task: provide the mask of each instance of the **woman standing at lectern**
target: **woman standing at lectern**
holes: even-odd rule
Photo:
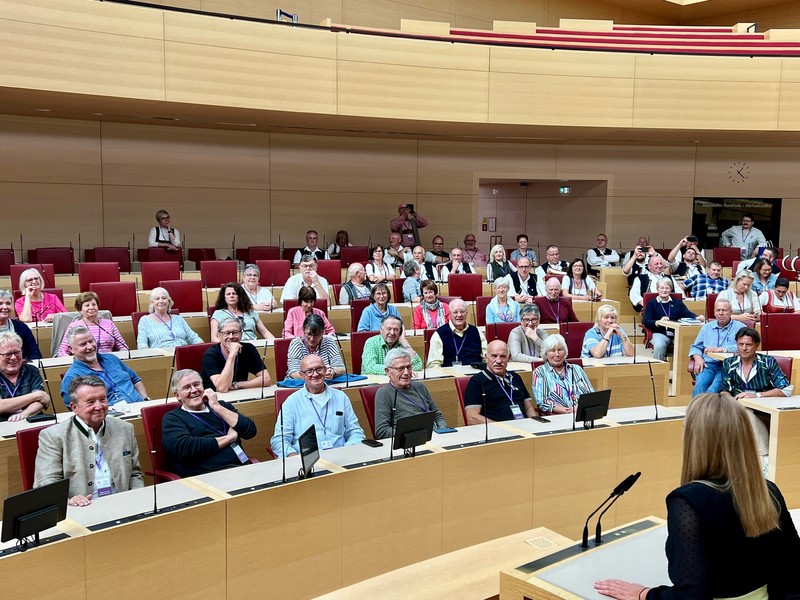
[[[670,600],[674,598],[746,598],[750,600],[795,597],[800,593],[800,540],[783,498],[776,485],[763,479],[751,424],[744,408],[727,393],[705,393],[694,398],[687,409],[683,445],[682,485],[667,496],[667,519],[668,537],[666,549],[672,586],[649,587],[614,579],[597,581],[594,586],[599,593],[623,600]]]

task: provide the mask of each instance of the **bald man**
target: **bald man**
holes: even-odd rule
[[[467,305],[462,299],[455,299],[449,303],[450,315],[450,320],[433,334],[430,341],[430,347],[427,368],[445,367],[467,365],[477,362],[482,362],[486,354],[487,343],[483,333],[477,327],[470,325],[467,321]]]
[[[534,302],[539,309],[541,314],[541,323],[546,324],[559,324],[563,322],[577,322],[578,319],[573,310],[571,299],[561,297],[561,281],[556,277],[552,277],[545,283],[545,296],[539,296],[534,298]]]

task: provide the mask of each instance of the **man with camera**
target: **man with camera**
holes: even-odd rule
[[[673,275],[679,277],[688,277],[704,273],[705,271],[705,260],[701,251],[698,246],[698,238],[692,234],[681,239],[678,243],[671,251],[667,259]]]
[[[629,286],[633,284],[633,282],[637,277],[645,272],[648,261],[656,253],[645,236],[640,236],[634,249],[626,254],[623,260],[623,273],[627,278]]]
[[[390,230],[401,234],[402,245],[407,248],[412,248],[420,244],[420,239],[418,230],[427,226],[429,221],[415,212],[413,204],[401,204],[398,208],[398,216],[390,221]]]

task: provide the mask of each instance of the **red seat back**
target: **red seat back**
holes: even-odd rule
[[[104,310],[108,310],[114,316],[127,316],[134,312],[138,311],[138,300],[135,282],[113,282],[91,283],[89,289],[97,294],[100,300],[100,307]]]
[[[181,312],[201,312],[204,310],[203,303],[203,286],[201,280],[163,280],[159,282],[159,286],[165,288],[174,302],[173,307]]]
[[[145,290],[151,290],[156,287],[159,287],[161,281],[170,280],[179,280],[181,276],[180,273],[180,264],[176,262],[145,262],[141,264],[142,282],[142,288]]]
[[[15,258],[13,250],[9,248],[10,249],[0,249],[0,276],[6,276],[10,275],[10,267],[15,264]],[[17,284],[12,280],[12,289]]]
[[[142,248],[137,250],[137,257],[140,263],[151,262],[173,262],[182,263],[182,253],[178,252],[168,251],[167,249],[158,247],[154,247],[150,248]]]
[[[286,378],[288,369],[288,348],[293,338],[276,338],[274,344],[274,349],[275,367],[276,371],[275,376],[276,381],[281,381]]]
[[[350,303],[351,315],[351,325],[350,332],[356,332],[357,330],[359,321],[363,312],[370,304],[370,298],[362,298],[354,300]]]
[[[180,346],[175,348],[175,371],[186,369],[192,369],[200,373],[202,369],[202,362],[203,356],[208,349],[216,344],[212,342]]]
[[[594,326],[594,322],[574,322],[570,323],[559,323],[559,332],[565,339],[567,344],[568,356],[577,358],[581,356],[583,342],[586,332]]]
[[[760,323],[760,332],[762,341],[761,346],[762,351],[792,350],[798,348],[798,339],[800,339],[800,314],[794,313],[762,313]]]
[[[280,250],[278,246],[251,246],[247,248],[248,259],[246,262],[251,263],[255,263],[260,260],[280,260]],[[243,258],[239,260],[244,260]]]
[[[774,356],[779,366],[789,382],[791,383],[792,379],[793,358],[785,356]]]
[[[200,270],[202,286],[208,288],[218,288],[227,283],[238,281],[237,272],[237,265],[236,261],[217,260],[205,261],[200,262]]]
[[[342,269],[342,264],[340,260],[319,260],[317,263],[317,271],[318,275],[326,279],[329,284],[342,284],[342,279],[341,273]]]
[[[255,263],[260,271],[259,284],[263,286],[283,286],[289,278],[291,273],[289,260],[256,260]]]
[[[375,331],[365,331],[363,332],[359,332],[351,333],[350,339],[351,345],[351,350],[352,372],[355,374],[360,374],[362,367],[362,359],[363,351],[366,340],[380,334]]]
[[[64,294],[62,288],[57,288],[43,287],[42,292],[56,295],[63,304],[64,302]],[[18,290],[13,290],[13,296],[14,302],[22,296],[22,292]]]
[[[454,381],[461,410],[462,417],[464,425],[468,425],[465,407],[465,395],[466,389],[471,377],[456,377]]]
[[[79,289],[83,292],[89,291],[91,283],[114,282],[120,282],[119,264],[116,262],[86,262],[78,264]]]
[[[89,250],[86,251],[86,258],[87,262],[114,262],[118,264],[119,271],[131,272],[131,255],[129,247],[95,247],[92,252],[93,256],[90,261],[89,254]]]
[[[11,283],[11,287],[18,290],[20,274],[30,268],[36,268],[42,275],[44,288],[55,288],[55,274],[53,264],[47,263],[31,263],[27,264],[16,264],[10,265],[9,270],[10,279]]]
[[[141,416],[146,442],[150,453],[153,469],[145,474],[156,477],[158,481],[175,480],[180,479],[162,444],[162,421],[165,414],[179,407],[180,402],[167,402],[141,408]]]
[[[35,476],[35,461],[39,445],[39,435],[40,431],[52,425],[44,425],[31,428],[24,429],[17,431],[16,437],[23,488],[24,492],[32,489]]]
[[[719,262],[724,267],[731,267],[734,260],[741,260],[741,250],[737,247],[715,247],[713,250],[713,260]]]
[[[706,296],[706,300],[705,315],[707,319],[714,319],[714,306],[719,293],[713,293]]]
[[[478,297],[482,295],[482,276],[479,274],[451,274],[448,279],[448,293],[452,296],[460,296],[465,302],[473,301]]]
[[[391,302],[398,303],[404,303],[403,284],[406,278],[396,278],[390,282],[392,287],[392,295]]]
[[[370,260],[369,248],[366,246],[351,246],[349,247],[342,247],[340,251],[340,258],[342,265],[346,268],[350,266],[353,262],[359,262],[364,264]]]
[[[55,274],[75,274],[75,260],[73,247],[48,247],[29,250],[29,263],[43,263],[52,264]]]
[[[215,248],[189,248],[187,251],[187,259],[198,265],[204,261],[213,261],[217,260]]]
[[[502,340],[507,344],[511,331],[520,325],[519,321],[510,323],[497,323],[487,326],[485,335],[488,342],[497,339]]]
[[[478,296],[475,300],[475,312],[476,324],[479,326],[486,326],[486,309],[493,297],[491,296]]]
[[[367,419],[368,420],[373,440],[376,436],[375,431],[375,398],[377,391],[383,386],[377,385],[373,385],[359,388],[359,392]]]

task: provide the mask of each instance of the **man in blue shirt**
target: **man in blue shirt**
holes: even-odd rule
[[[92,333],[85,326],[81,325],[71,329],[68,333],[68,342],[74,358],[73,363],[64,375],[61,386],[61,394],[66,406],[71,406],[68,392],[70,383],[73,378],[80,375],[94,375],[100,378],[106,386],[108,404],[112,406],[120,404],[139,402],[150,399],[140,377],[113,354],[98,354],[97,349],[97,342]]]
[[[322,450],[361,443],[365,436],[346,394],[340,390],[326,385],[325,380],[326,367],[321,357],[315,354],[310,354],[303,359],[300,366],[300,373],[305,383],[304,387],[288,397],[281,408],[270,443],[273,452],[277,457],[288,456],[299,453],[299,437],[313,424],[316,428],[318,447]]]
[[[716,300],[714,311],[716,320],[708,323],[701,328],[694,343],[690,349],[689,356],[694,359],[694,373],[696,378],[693,396],[708,392],[720,392],[722,383],[722,361],[708,356],[708,352],[737,352],[737,346],[735,338],[736,332],[744,327],[743,322],[732,320],[732,308],[730,302],[725,298]]]

